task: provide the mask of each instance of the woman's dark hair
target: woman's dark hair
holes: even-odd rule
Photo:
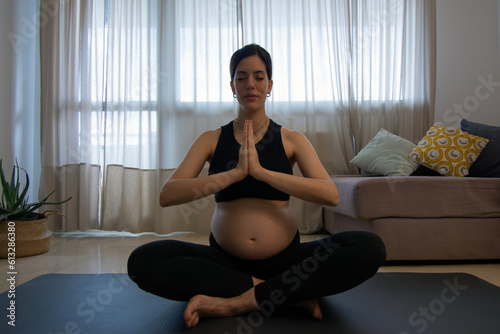
[[[255,44],[249,44],[239,49],[232,55],[230,63],[230,68],[231,80],[233,80],[235,74],[236,68],[241,61],[242,60],[247,57],[255,55],[259,56],[266,66],[266,70],[269,81],[272,79],[272,62],[270,54],[263,48],[259,45]]]

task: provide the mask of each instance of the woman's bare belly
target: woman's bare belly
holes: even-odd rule
[[[245,259],[265,259],[274,256],[290,245],[297,232],[298,225],[294,214],[289,206],[289,202],[247,198],[227,202],[217,203],[211,224],[211,229],[216,241],[224,250],[237,257]]]

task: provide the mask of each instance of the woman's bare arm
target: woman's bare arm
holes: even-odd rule
[[[198,176],[206,162],[210,160],[216,145],[219,135],[219,131],[209,131],[202,133],[192,145],[181,164],[176,169],[165,183],[160,194],[160,206],[165,207],[190,202],[215,193],[244,178],[244,172],[237,168],[224,172],[203,177]]]
[[[292,196],[308,201],[320,204],[334,206],[338,205],[339,198],[336,186],[324,168],[315,151],[312,145],[302,133],[296,131],[292,131],[282,128],[282,137],[286,139],[287,147],[291,152],[303,175],[303,177],[272,171],[263,168],[258,161],[256,150],[252,149],[249,158],[250,174],[257,179],[267,183],[275,188]],[[250,137],[249,139],[249,147],[255,147]],[[246,133],[251,137],[252,131]]]

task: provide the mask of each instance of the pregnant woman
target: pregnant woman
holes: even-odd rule
[[[215,193],[216,208],[211,220],[210,246],[171,240],[162,240],[139,246],[130,256],[128,263],[129,276],[141,289],[168,299],[188,302],[184,315],[186,327],[194,327],[202,317],[225,317],[256,311],[268,311],[284,305],[292,305],[305,308],[314,318],[321,319],[322,315],[317,298],[342,292],[357,286],[374,275],[385,260],[385,248],[380,238],[371,233],[358,231],[338,233],[317,241],[300,243],[298,224],[289,203],[290,196],[316,203],[336,206],[339,200],[337,188],[322,165],[313,147],[303,134],[282,127],[266,116],[265,102],[273,87],[271,58],[268,52],[258,45],[250,44],[233,53],[230,65],[231,80],[230,85],[239,106],[237,118],[218,129],[204,132],[192,145],[182,162],[163,186],[160,196],[160,205],[168,206],[186,203]],[[198,177],[206,161],[210,164],[208,176]],[[292,167],[297,164],[303,176],[293,176]]]

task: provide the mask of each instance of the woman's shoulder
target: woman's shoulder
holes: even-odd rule
[[[221,132],[221,128],[216,128],[218,129],[213,129],[204,131],[199,137],[201,138],[208,139],[212,139],[217,138],[219,137]]]
[[[284,127],[282,127],[281,133],[284,147],[286,151],[290,153],[289,156],[294,156],[298,154],[306,153],[314,150],[314,149],[309,140],[302,132],[288,129]]]
[[[217,145],[220,133],[220,129],[215,129],[213,130],[207,130],[200,134],[192,144],[188,152],[187,156],[199,156],[204,157],[205,160],[208,161],[210,160],[214,153]]]
[[[214,147],[217,143],[221,133],[221,129],[219,128],[217,129],[207,130],[200,134],[196,140],[196,142],[210,147]]]
[[[295,144],[300,144],[301,142],[308,141],[307,137],[302,133],[298,131],[289,129],[282,126],[281,129],[281,133],[283,140],[285,140]]]

